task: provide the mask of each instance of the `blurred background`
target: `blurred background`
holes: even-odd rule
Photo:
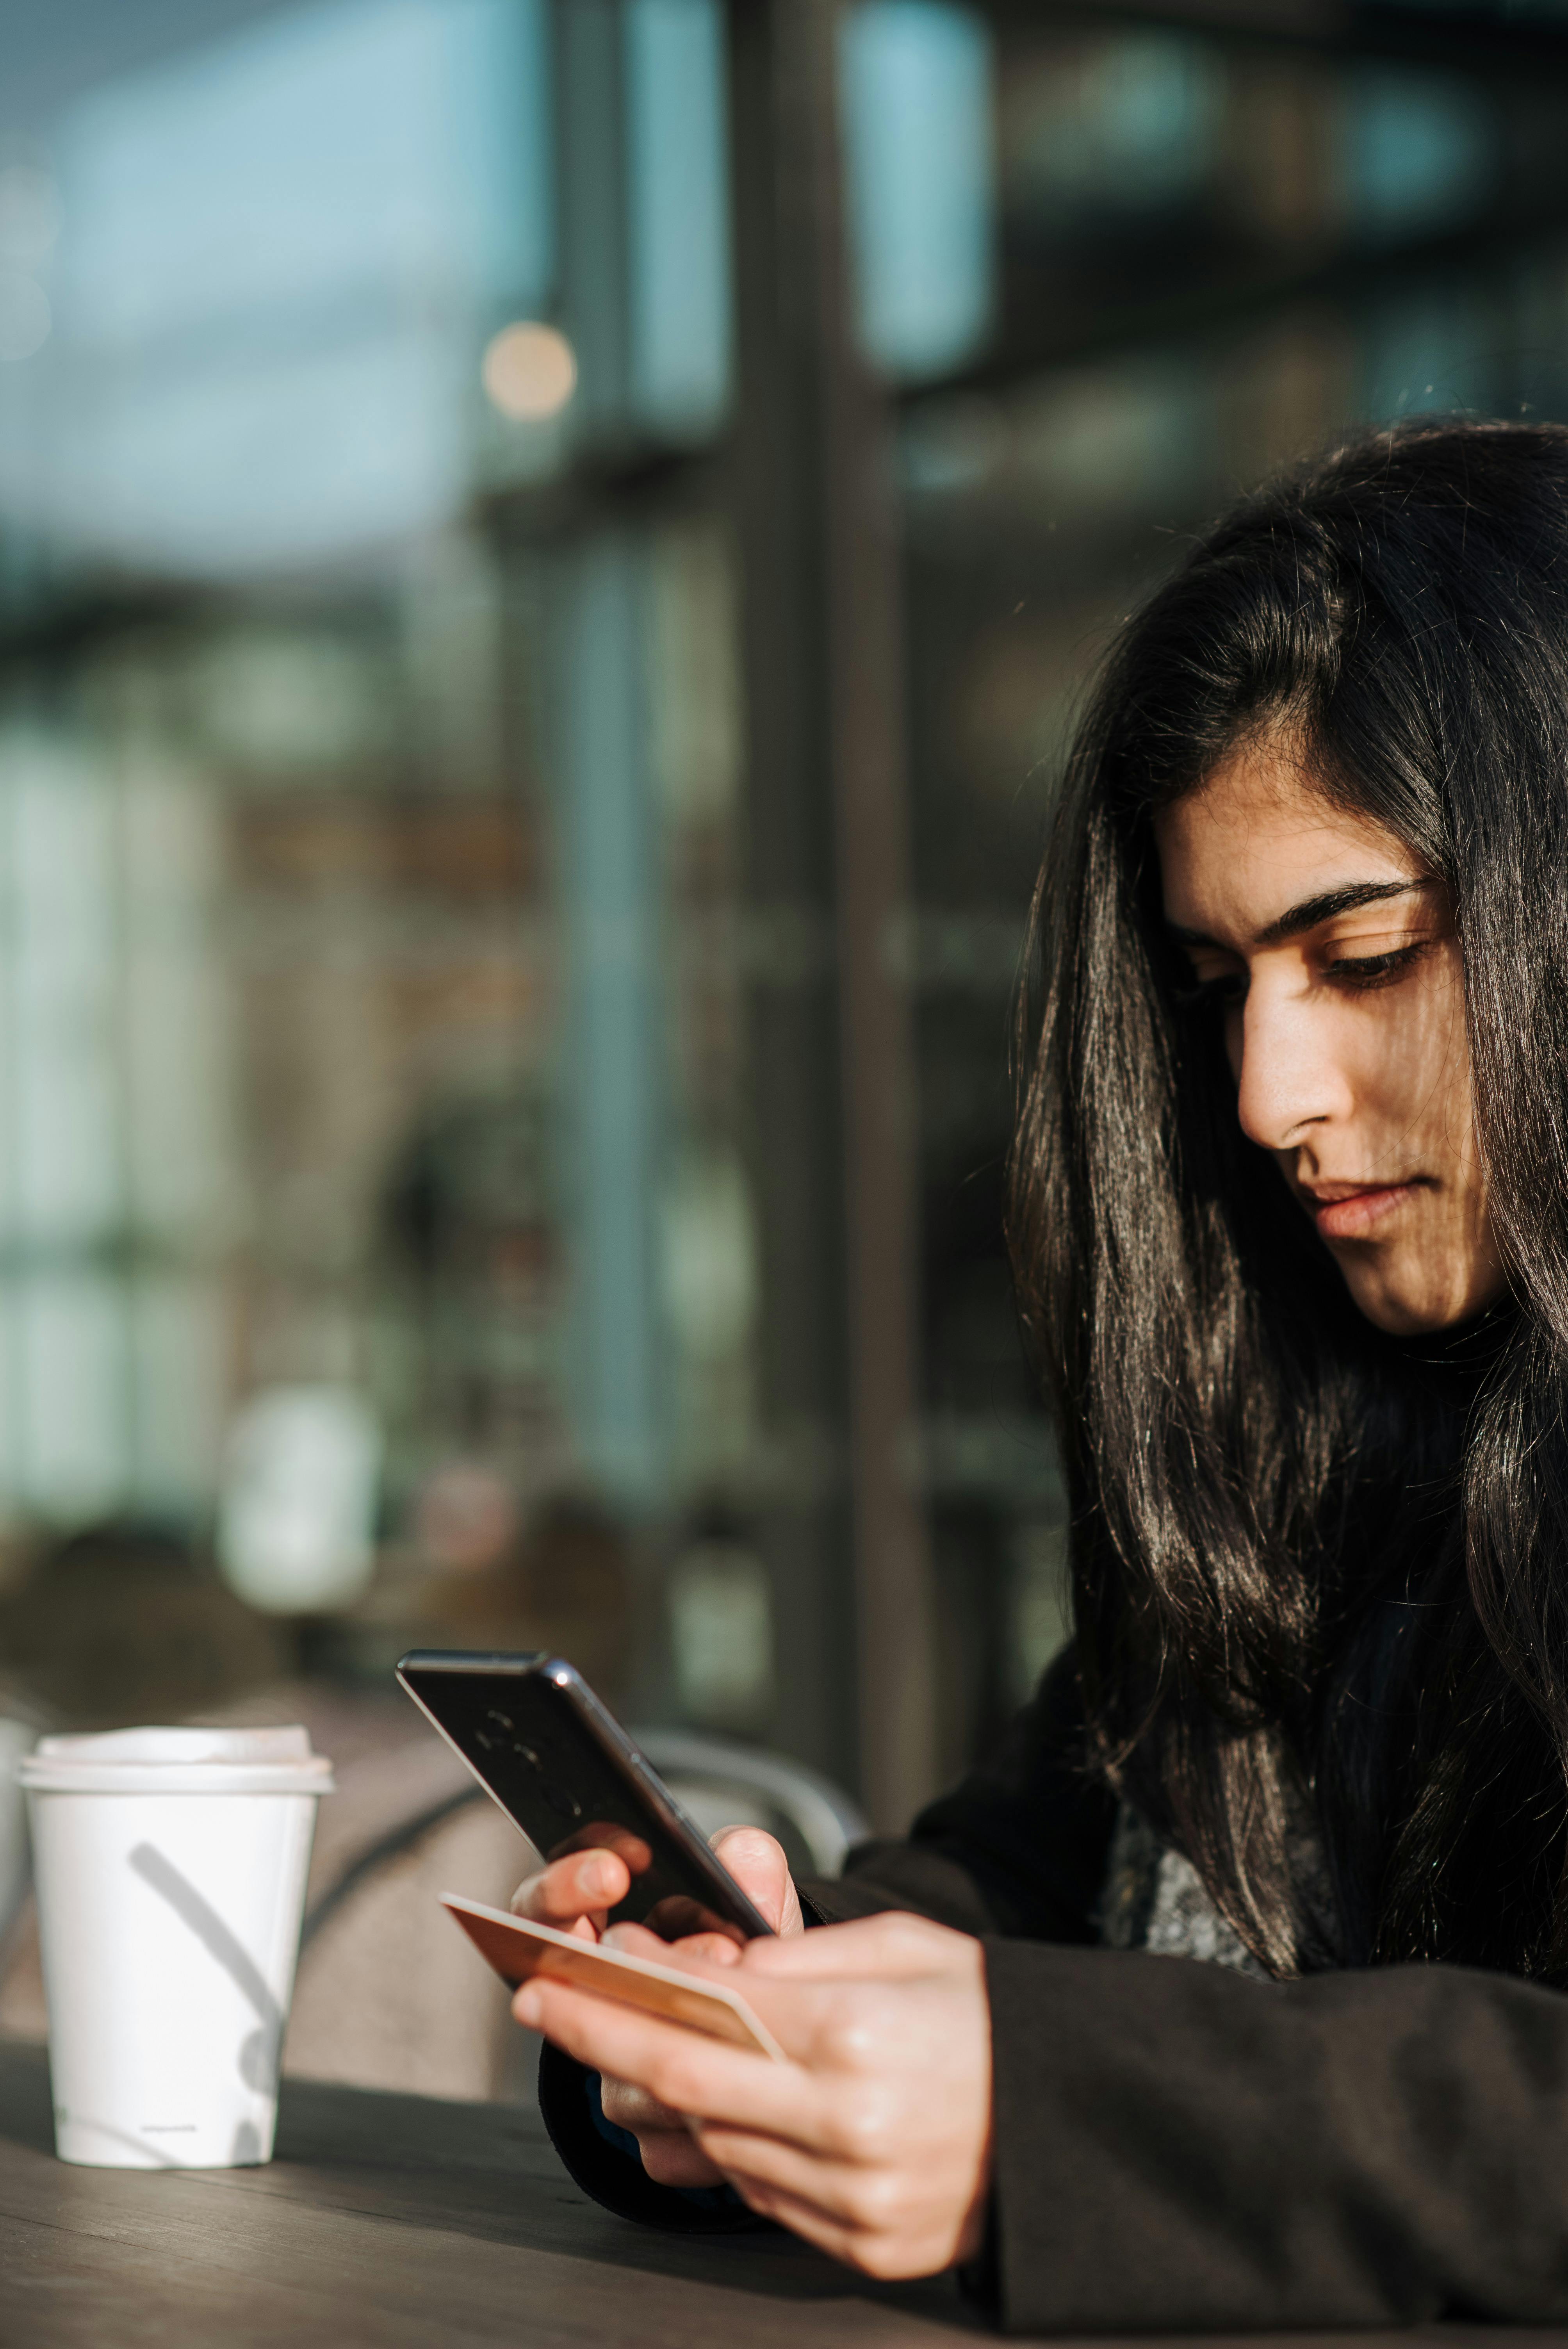
[[[392,1661],[408,1644],[558,1648],[631,1720],[794,1756],[893,1828],[979,1749],[1062,1638],[1060,1488],[1019,1351],[1000,1232],[1009,1003],[1056,755],[1107,632],[1239,486],[1356,421],[1432,409],[1568,416],[1568,5],[1216,0],[1146,7],[858,0],[7,0],[0,131],[0,1665],[5,1709],[34,1726],[308,1714],[338,1759],[387,1749]]]

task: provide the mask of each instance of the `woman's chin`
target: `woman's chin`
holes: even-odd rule
[[[1429,1334],[1455,1325],[1463,1316],[1435,1309],[1413,1306],[1404,1300],[1381,1295],[1368,1299],[1352,1288],[1352,1299],[1366,1319],[1387,1334],[1402,1337]]]
[[[1477,1277],[1468,1280],[1435,1282],[1414,1268],[1402,1279],[1398,1265],[1381,1268],[1342,1263],[1340,1268],[1354,1303],[1367,1320],[1385,1333],[1398,1337],[1428,1335],[1461,1327],[1495,1302],[1507,1288],[1501,1270],[1477,1267]]]

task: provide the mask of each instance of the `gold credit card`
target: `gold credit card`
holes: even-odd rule
[[[739,1992],[675,1968],[612,1949],[455,1895],[445,1894],[441,1900],[501,1979],[513,1988],[536,1976],[555,1979],[598,1996],[642,2009],[671,2022],[785,2063],[789,2058]]]

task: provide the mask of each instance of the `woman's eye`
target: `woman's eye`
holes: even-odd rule
[[[1398,982],[1436,942],[1431,939],[1420,939],[1398,948],[1369,956],[1338,957],[1325,964],[1325,976],[1355,991],[1368,991]]]

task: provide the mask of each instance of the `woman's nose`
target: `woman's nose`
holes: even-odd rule
[[[1251,1140],[1272,1152],[1291,1148],[1302,1140],[1306,1130],[1343,1118],[1352,1106],[1352,1090],[1346,1069],[1336,1050],[1332,1019],[1326,1006],[1315,1006],[1295,990],[1259,985],[1254,979],[1244,1005],[1238,1075],[1238,1112],[1243,1130]]]

